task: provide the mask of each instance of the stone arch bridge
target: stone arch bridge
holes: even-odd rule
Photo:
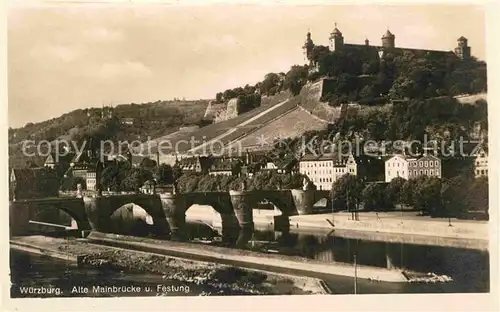
[[[21,235],[26,234],[28,222],[39,210],[49,207],[67,212],[76,222],[79,228],[83,230],[94,230],[107,233],[116,231],[111,217],[114,211],[127,204],[133,203],[143,208],[153,218],[153,228],[156,235],[167,237],[177,240],[186,240],[187,232],[185,217],[186,211],[195,204],[212,206],[221,216],[222,224],[222,239],[229,245],[244,246],[250,239],[254,230],[253,215],[253,209],[260,202],[266,200],[274,204],[280,211],[288,223],[288,216],[310,214],[315,203],[324,198],[329,201],[329,191],[313,190],[277,190],[271,191],[257,190],[250,191],[208,192],[178,193],[177,194],[167,193],[153,195],[139,194],[131,194],[76,198],[59,198],[24,200],[10,202],[10,223],[11,235]]]

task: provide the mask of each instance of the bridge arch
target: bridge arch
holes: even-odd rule
[[[76,222],[79,216],[69,209],[64,209],[63,207],[55,208],[54,210],[54,206],[43,206],[37,210],[30,217],[29,223],[38,224],[41,226],[53,226],[62,229],[75,226],[78,228],[81,228],[81,222]],[[80,223],[80,226],[77,224]],[[87,220],[83,220],[84,222]]]
[[[154,218],[142,207],[133,203],[129,203],[121,206],[112,213],[110,217],[113,230],[113,232],[124,234],[128,234],[136,236],[145,236],[149,234],[154,226]]]
[[[28,232],[29,222],[39,213],[47,209],[59,210],[64,212],[75,220],[78,228],[82,230],[89,230],[90,226],[85,211],[85,207],[81,198],[51,198],[49,199],[42,199],[24,200],[9,202],[9,211],[10,231],[12,235],[23,235]]]
[[[230,197],[228,192],[194,192],[182,194],[161,194],[162,202],[164,209],[172,229],[178,231],[181,235],[177,235],[183,240],[187,233],[181,233],[187,231],[185,224],[186,212],[195,205],[209,206],[220,215],[222,231],[222,240],[224,244],[233,245],[237,238],[239,231],[239,224],[232,206]]]
[[[102,232],[116,232],[117,230],[112,218],[113,214],[119,209],[124,206],[130,207],[132,205],[136,205],[143,209],[147,214],[151,216],[153,222],[152,227],[153,234],[163,237],[164,236],[168,236],[170,230],[163,211],[161,202],[159,197],[155,195],[135,194],[129,194],[125,195],[103,196],[94,198],[86,197],[84,199],[86,207],[85,207],[92,229]]]

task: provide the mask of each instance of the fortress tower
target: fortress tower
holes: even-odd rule
[[[468,45],[468,39],[462,36],[461,37],[457,39],[458,43],[458,45],[455,49],[455,54],[461,59],[466,59],[470,57],[471,55],[471,49]]]
[[[329,39],[330,45],[330,51],[337,51],[341,49],[343,47],[344,43],[344,37],[343,37],[341,32],[340,31],[337,27],[337,25],[335,22],[335,27],[331,34],[330,35]]]
[[[385,48],[395,48],[395,35],[390,32],[388,28],[386,32],[382,37],[382,47]]]
[[[307,34],[306,40],[302,48],[303,48],[305,57],[309,60],[310,64],[312,61],[312,53],[314,46],[314,44],[311,38],[311,34],[309,31]]]

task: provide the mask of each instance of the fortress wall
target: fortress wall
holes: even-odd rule
[[[302,107],[310,113],[328,122],[334,122],[340,118],[341,114],[341,107],[332,107],[325,103],[320,101],[324,88],[325,83],[330,83],[327,79],[322,79],[312,84],[309,84],[303,87],[299,96],[301,101],[300,104]]]

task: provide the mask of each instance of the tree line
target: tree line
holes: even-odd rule
[[[450,179],[440,179],[436,177],[422,176],[412,179],[395,178],[389,183],[365,183],[360,177],[346,174],[333,183],[331,192],[332,204],[335,210],[357,210],[363,205],[363,211],[389,211],[404,207],[409,207],[421,211],[422,215],[429,215],[435,217],[459,217],[470,211],[488,213],[488,180],[485,176],[477,178],[461,176]]]

